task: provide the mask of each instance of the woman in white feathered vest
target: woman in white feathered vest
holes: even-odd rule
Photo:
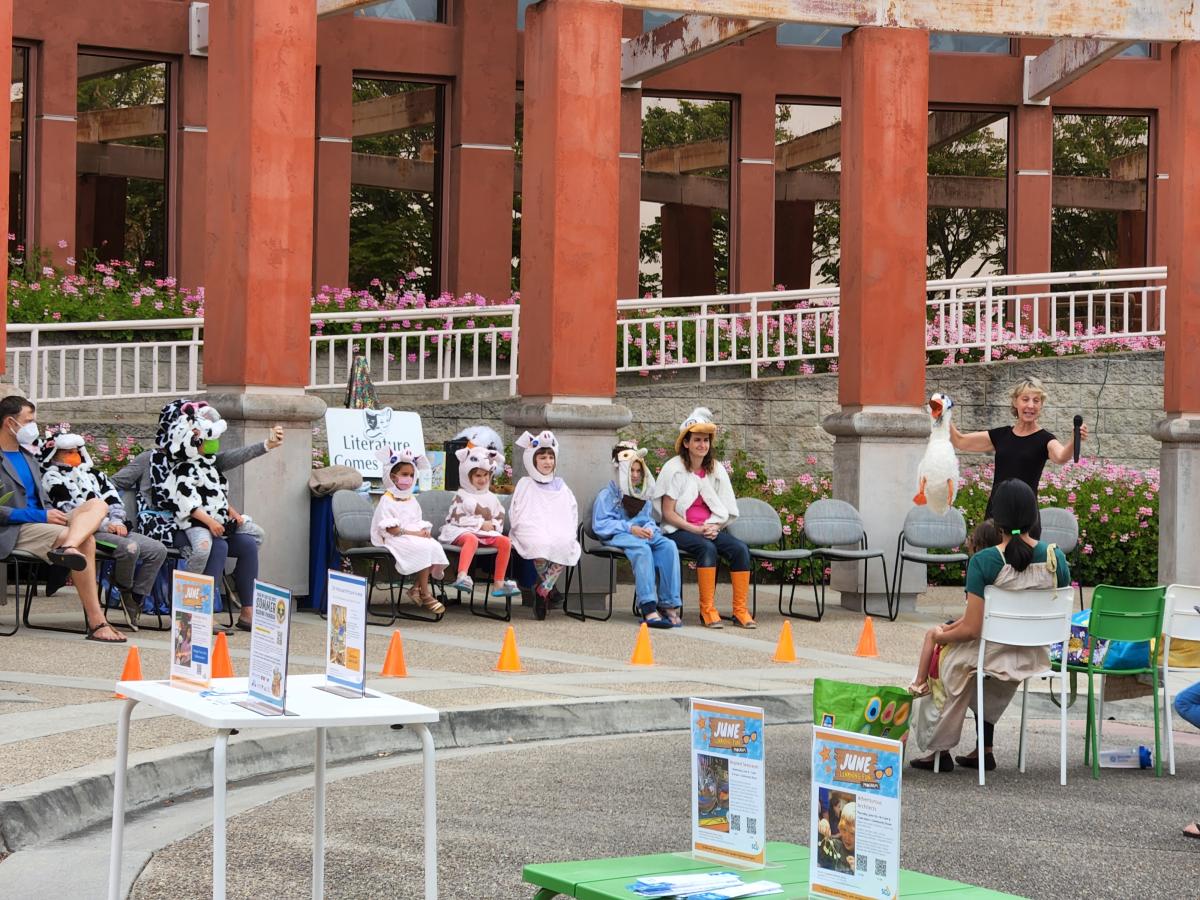
[[[708,408],[698,407],[681,424],[675,444],[677,455],[665,463],[654,486],[653,501],[665,534],[677,544],[681,554],[696,559],[700,612],[703,625],[710,628],[722,628],[721,618],[714,604],[717,560],[724,559],[730,568],[733,591],[732,609],[735,623],[744,629],[757,627],[748,609],[750,557],[747,545],[728,534],[725,529],[738,515],[737,503],[724,465],[714,463],[713,442],[717,427]]]

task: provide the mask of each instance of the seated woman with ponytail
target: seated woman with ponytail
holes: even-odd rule
[[[958,744],[967,710],[974,707],[976,692],[975,684],[986,587],[992,585],[1011,591],[1051,589],[1070,585],[1070,574],[1063,552],[1029,536],[1039,521],[1037,499],[1027,483],[1011,478],[994,488],[991,513],[1003,539],[998,546],[986,548],[971,557],[966,578],[967,602],[962,617],[935,630],[934,641],[943,646],[938,669],[947,695],[939,712],[930,696],[920,698],[914,711],[915,721],[931,723],[928,728],[914,727],[914,736],[929,755],[909,762],[915,768],[933,770],[935,755],[940,753],[939,771],[951,771],[954,763],[977,767],[978,746],[972,754],[951,758],[949,751]],[[1045,671],[1050,663],[1046,647],[1020,647],[988,642],[984,660],[985,675],[983,720],[985,771],[994,769],[993,741],[994,727],[1024,678]]]

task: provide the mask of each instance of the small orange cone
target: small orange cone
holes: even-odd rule
[[[225,632],[217,633],[213,649],[212,670],[212,678],[227,678],[236,677],[232,664]]]
[[[138,646],[134,645],[129,647],[124,665],[119,681],[136,681],[143,680],[139,651]],[[120,693],[114,693],[114,697],[118,699],[129,699]]]
[[[773,658],[774,662],[796,662],[797,659],[794,647],[791,624],[789,620],[785,620]]]
[[[391,638],[380,674],[385,677],[407,677],[407,672],[402,641],[400,631],[395,629]]]
[[[513,626],[509,625],[504,637],[499,659],[495,671],[506,672],[521,672],[522,668],[519,657]]]
[[[870,616],[865,616],[863,625],[855,652],[855,656],[873,658],[879,656],[873,626],[873,618]]]
[[[653,652],[647,623],[643,622],[640,627],[633,652],[630,661],[630,665],[645,666],[654,666]]]

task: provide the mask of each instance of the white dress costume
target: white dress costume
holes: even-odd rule
[[[391,471],[398,463],[406,462],[414,467],[414,473],[430,468],[427,458],[385,448],[378,453],[384,472],[383,483],[387,489],[375,509],[370,531],[372,543],[390,551],[399,574],[408,575],[430,568],[434,579],[441,578],[449,561],[439,541],[414,533],[426,529],[432,530],[432,524],[424,519],[421,509],[410,488],[402,492],[391,478]],[[402,533],[396,536],[386,530],[398,526]]]
[[[515,443],[524,450],[523,458],[526,475],[517,484],[509,509],[510,535],[514,549],[526,560],[543,559],[566,566],[573,566],[580,559],[581,549],[576,537],[579,521],[576,498],[562,479],[552,475],[543,475],[536,470],[533,459],[538,450],[549,449],[555,454],[556,468],[560,450],[552,431],[544,431],[535,437],[526,431]]]

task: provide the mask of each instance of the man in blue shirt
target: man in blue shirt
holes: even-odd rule
[[[95,565],[94,535],[107,514],[107,504],[102,500],[90,500],[68,513],[53,508],[41,488],[41,468],[36,458],[21,446],[31,446],[39,435],[32,403],[23,397],[9,396],[0,400],[0,494],[11,494],[0,508],[0,559],[7,557],[16,549],[28,552],[53,565],[66,567],[74,573],[73,582],[84,608],[88,640],[107,643],[124,643],[125,639],[107,623],[99,601]]]

